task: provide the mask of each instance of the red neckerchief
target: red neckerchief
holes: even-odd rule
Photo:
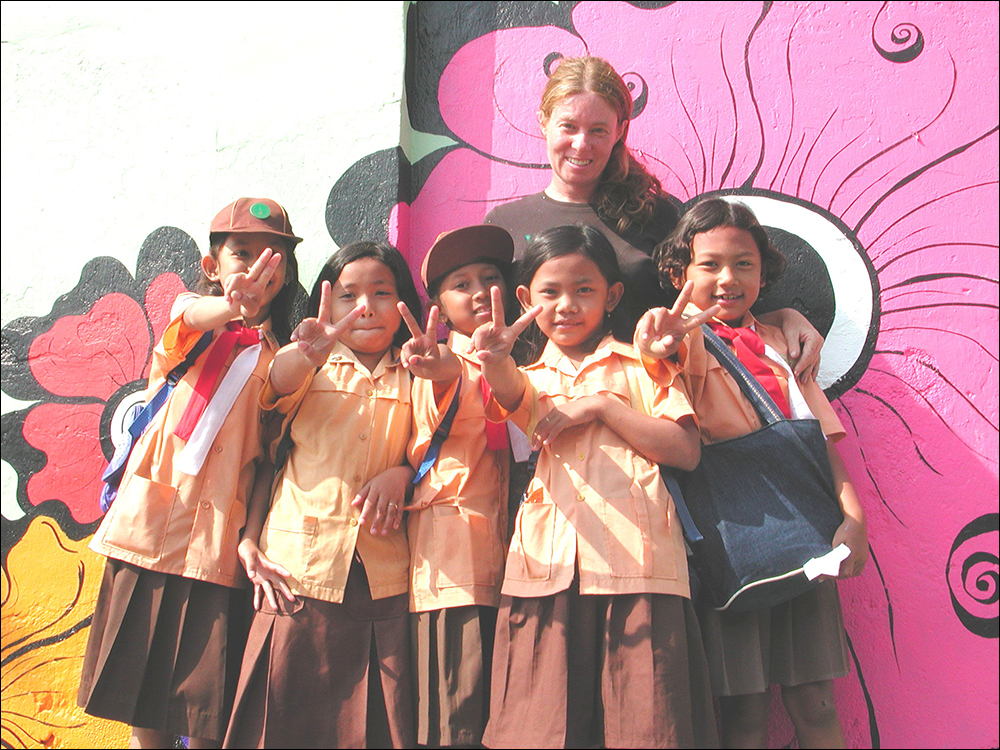
[[[487,440],[487,448],[490,450],[497,450],[504,449],[509,447],[509,437],[506,423],[500,423],[491,421],[486,418],[485,427],[485,432]],[[491,396],[491,389],[485,377],[480,377],[481,388],[484,406],[489,403]]]
[[[197,381],[192,395],[180,420],[173,433],[185,441],[189,438],[207,405],[224,366],[235,346],[250,346],[260,341],[260,332],[256,329],[248,328],[238,321],[233,321],[227,324],[227,329],[213,344]]]
[[[721,338],[733,346],[738,359],[754,375],[774,401],[786,418],[791,418],[790,406],[777,378],[773,372],[761,358],[765,356],[765,346],[759,335],[752,328],[742,327],[731,327],[722,323],[711,321],[707,324]]]

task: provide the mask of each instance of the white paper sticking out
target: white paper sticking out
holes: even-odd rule
[[[840,566],[843,561],[849,557],[851,549],[842,543],[824,555],[808,560],[803,566],[803,570],[808,580],[813,580],[822,575],[832,576],[835,577],[839,574]]]

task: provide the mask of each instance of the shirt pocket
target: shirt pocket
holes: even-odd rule
[[[603,507],[608,564],[613,577],[677,578],[676,557],[672,548],[672,539],[669,527],[668,508],[660,506],[650,498],[638,483],[633,482],[628,496],[606,500]]]
[[[453,506],[433,506],[433,548],[443,554],[437,567],[436,586],[440,589],[468,586],[494,586],[498,582],[502,555],[499,555],[499,533],[487,516]]]
[[[165,539],[177,498],[177,491],[175,487],[132,474],[121,488],[113,506],[113,517],[108,525],[104,538],[107,545],[157,561],[162,555]]]
[[[532,493],[529,485],[528,500],[521,505],[516,518],[515,528],[506,568],[506,578],[521,581],[542,581],[551,579],[554,551],[555,529],[557,508],[553,502],[531,502]]]
[[[260,547],[268,559],[285,567],[292,573],[293,578],[299,574],[304,580],[308,578],[309,565],[314,555],[313,551],[318,521],[316,517],[308,516],[270,518],[262,531]]]

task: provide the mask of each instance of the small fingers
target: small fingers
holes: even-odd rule
[[[319,306],[317,313],[317,319],[323,322],[332,323],[333,313],[332,290],[332,285],[328,280],[324,280],[321,285],[321,294]]]
[[[505,325],[505,314],[503,302],[503,296],[498,286],[491,286],[490,291],[492,318],[494,326],[499,327]]]
[[[419,338],[424,334],[409,308],[402,300],[397,303],[397,308],[410,332],[412,338]]]
[[[511,330],[515,336],[519,336],[538,315],[542,310],[542,305],[536,305],[528,310],[517,319],[511,326]]]
[[[334,325],[338,335],[348,329],[352,323],[356,320],[365,312],[366,308],[365,304],[359,304],[354,308]],[[331,309],[331,318],[332,316],[332,307]]]
[[[431,341],[436,341],[439,324],[440,308],[436,305],[432,305],[428,312],[426,335]]]

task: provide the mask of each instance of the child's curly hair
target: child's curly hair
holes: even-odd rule
[[[658,270],[661,286],[665,288],[676,286],[691,262],[692,255],[691,248],[694,237],[700,233],[708,232],[719,227],[731,226],[748,231],[753,238],[761,256],[762,291],[765,291],[783,275],[786,265],[786,260],[782,253],[772,245],[765,231],[750,208],[743,203],[716,197],[702,200],[685,213],[672,233],[653,250],[653,258]]]

